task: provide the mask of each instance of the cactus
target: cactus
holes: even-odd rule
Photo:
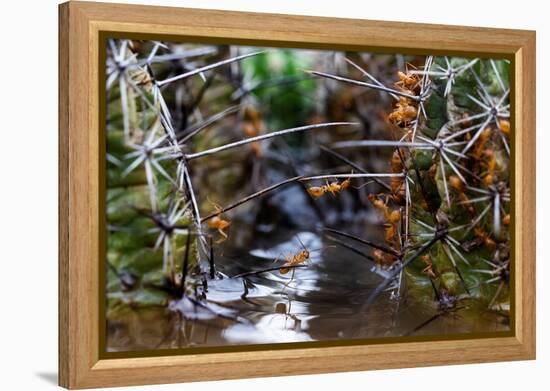
[[[424,67],[400,72],[394,87],[386,87],[361,68],[372,84],[314,71],[316,75],[380,90],[392,95],[396,102],[388,115],[392,138],[399,141],[374,140],[346,141],[333,144],[334,149],[377,147],[393,149],[390,165],[392,172],[404,174],[404,178],[392,178],[389,191],[369,196],[375,208],[379,210],[386,220],[385,243],[396,252],[376,250],[374,254],[379,263],[394,272],[372,293],[369,303],[384,290],[398,289],[406,282],[409,296],[436,310],[437,316],[462,309],[478,315],[483,308],[501,312],[506,318],[509,312],[510,234],[508,228],[510,221],[510,142],[508,61],[438,57],[427,57]]]
[[[221,67],[226,67],[249,58],[263,56],[264,52],[254,52],[219,60],[216,55],[226,56],[218,47],[192,47],[177,53],[158,54],[162,50],[169,50],[167,46],[159,42],[146,43],[126,40],[109,40],[107,67],[107,209],[108,236],[107,251],[109,308],[116,308],[120,303],[165,305],[172,299],[194,294],[199,286],[207,286],[207,278],[216,278],[213,247],[225,239],[231,223],[223,218],[223,213],[254,199],[303,178],[299,176],[271,185],[245,196],[237,183],[228,175],[231,171],[217,170],[224,191],[245,197],[223,208],[206,195],[198,196],[192,180],[189,165],[191,161],[215,155],[218,160],[223,162],[225,151],[250,145],[257,158],[261,158],[260,141],[317,129],[355,125],[347,122],[317,123],[261,134],[263,125],[248,96],[251,91],[241,91],[239,98],[247,104],[221,109],[204,119],[200,113],[184,113],[184,119],[176,119],[169,107],[177,104],[166,90],[173,84],[185,85],[189,90],[196,88],[195,84],[202,76],[204,84],[198,88],[195,100],[201,99],[212,82],[203,73]],[[230,121],[235,114],[243,118],[243,140],[232,142],[202,137],[208,127],[222,120]],[[194,58],[211,58],[212,62],[171,76],[170,61]],[[149,55],[144,59],[137,59],[137,53],[144,51],[143,45],[149,45]],[[239,166],[233,154],[226,165]],[[226,83],[219,83],[223,94],[228,94]],[[187,102],[189,106],[197,108],[198,102]],[[238,79],[243,77],[237,73],[228,77]],[[212,210],[205,217],[202,212],[206,209]],[[220,235],[219,239],[213,240],[215,233]],[[204,149],[195,153],[190,149]],[[297,89],[294,94],[296,100],[299,93]]]

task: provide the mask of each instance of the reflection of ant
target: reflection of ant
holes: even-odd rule
[[[222,208],[217,204],[209,200],[210,203],[215,207],[217,214],[213,217],[208,220],[207,224],[210,229],[215,229],[219,232],[222,237],[215,242],[217,244],[224,242],[228,237],[224,230],[230,226],[230,221],[226,220],[221,217]]]
[[[291,313],[292,302],[290,298],[288,298],[288,306],[282,302],[276,303],[275,308],[275,312],[285,316],[284,329],[288,329],[292,330],[299,331],[301,326],[301,319],[295,315]],[[287,322],[289,318],[294,322],[293,327],[287,327]]]
[[[326,185],[321,186],[317,187],[313,186],[308,187],[307,190],[310,195],[315,198],[319,198],[326,194],[326,193],[330,193],[334,196],[340,192],[345,190],[350,187],[352,179],[348,178],[341,182],[336,181],[338,180],[329,183],[327,179]]]

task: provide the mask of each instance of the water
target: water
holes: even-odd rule
[[[383,294],[371,305],[366,308],[365,303],[372,290],[382,281],[385,272],[363,257],[341,247],[334,247],[334,243],[311,231],[288,231],[271,233],[264,238],[255,238],[253,248],[238,248],[233,245],[240,242],[238,235],[215,254],[217,272],[222,278],[208,281],[207,302],[198,302],[186,297],[181,300],[170,302],[168,307],[154,307],[121,311],[117,318],[109,320],[108,337],[108,350],[114,351],[142,350],[191,347],[336,340],[342,339],[398,336],[407,334],[428,335],[507,330],[506,318],[497,314],[468,308],[440,316],[421,328],[414,330],[438,313],[436,306],[416,303],[406,293],[406,286],[402,287],[403,296],[397,298],[389,292]],[[229,278],[241,273],[276,267],[282,264],[286,255],[294,254],[303,249],[302,245],[311,251],[306,267],[283,274],[276,270],[240,278]],[[268,243],[277,243],[269,248]],[[474,316],[476,321],[469,321]]]

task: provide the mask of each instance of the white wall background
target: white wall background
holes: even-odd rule
[[[56,388],[57,371],[57,0],[14,0],[0,2],[0,211],[0,384],[4,390],[39,390]],[[399,0],[374,1],[342,0],[146,0],[133,3],[311,15],[529,29],[537,30],[537,97],[538,103],[537,167],[538,197],[537,239],[537,298],[538,360],[534,361],[307,376],[187,384],[134,388],[139,389],[209,391],[224,387],[225,391],[234,391],[259,387],[263,390],[344,389],[355,387],[385,390],[406,389],[410,391],[435,389],[464,391],[486,387],[497,390],[542,389],[535,385],[549,378],[550,362],[548,287],[550,283],[548,262],[550,225],[549,182],[550,159],[546,146],[550,144],[550,134],[544,120],[550,106],[549,85],[550,60],[548,49],[550,32],[548,15],[544,9],[545,2],[539,0],[503,1],[455,0],[451,1]]]

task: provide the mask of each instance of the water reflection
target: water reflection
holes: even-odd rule
[[[332,243],[311,231],[288,232],[275,240],[276,246],[240,250],[238,256],[231,250],[232,256],[216,255],[217,268],[222,278],[208,281],[207,301],[200,301],[187,297],[170,302],[167,308],[128,309],[119,312],[117,318],[109,321],[108,346],[111,351],[186,347],[295,342],[405,335],[436,315],[434,319],[414,332],[419,335],[504,330],[508,328],[504,316],[468,307],[455,314],[437,315],[437,308],[417,303],[405,295],[397,299],[387,292],[365,310],[364,304],[368,296],[387,272],[376,268],[365,258]],[[294,269],[283,275],[277,269],[243,277],[232,277],[251,270],[273,269],[282,265],[286,256],[296,253],[305,247],[312,251],[306,267]],[[476,322],[465,322],[464,318],[476,316]]]

